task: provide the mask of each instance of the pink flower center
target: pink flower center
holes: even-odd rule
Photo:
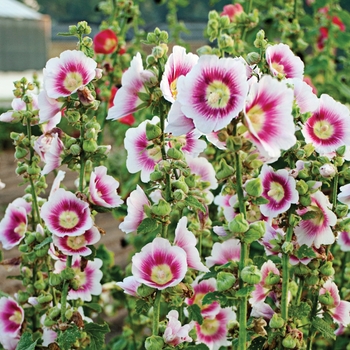
[[[280,202],[284,197],[285,193],[283,186],[280,183],[276,182],[272,182],[270,186],[270,189],[267,194],[269,194],[267,195],[276,201],[276,202]]]
[[[75,249],[75,250],[85,246],[86,245],[86,241],[84,235],[80,235],[82,236],[70,237],[68,237],[67,242],[68,247]]]
[[[216,334],[218,330],[220,325],[218,320],[217,319],[213,319],[208,318],[204,319],[203,323],[201,326],[201,331],[204,335],[208,335],[210,336]]]
[[[64,87],[69,91],[73,91],[83,85],[83,77],[80,73],[76,72],[68,72],[66,76],[63,83]]]
[[[66,210],[67,211],[63,211],[59,216],[59,222],[60,226],[66,229],[71,229],[75,227],[79,221],[78,215],[74,212]]]
[[[327,121],[325,120],[320,120],[322,121],[317,121],[314,125],[314,131],[315,135],[320,139],[324,139],[322,140],[329,139],[334,133],[334,129],[332,125]]]
[[[173,276],[173,275],[169,266],[170,265],[165,264],[161,264],[152,268],[151,276],[151,280],[157,284],[159,285],[163,285],[167,283],[172,280]]]
[[[217,80],[215,80],[209,84],[206,90],[206,99],[210,107],[215,108],[225,108],[227,105],[229,101],[230,97],[230,90],[228,86],[222,82]]]

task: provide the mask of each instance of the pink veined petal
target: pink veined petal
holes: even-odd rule
[[[345,231],[339,232],[337,242],[340,247],[341,250],[345,252],[350,251],[350,233]]]
[[[258,317],[262,317],[265,319],[271,319],[274,313],[274,312],[270,305],[267,304],[263,302],[261,302],[253,304],[252,310],[250,316],[258,318]]]
[[[56,126],[60,122],[61,118],[61,109],[63,105],[63,102],[59,102],[55,99],[48,97],[46,91],[44,90],[40,92],[38,97],[39,111],[39,123],[43,123],[48,122],[46,126],[47,129],[50,130]]]
[[[269,272],[272,272],[277,275],[280,275],[280,273],[274,262],[270,261],[272,260],[267,260],[262,266],[261,269],[262,279],[261,283],[264,283],[267,276],[268,276]]]
[[[18,334],[15,336],[9,336],[5,334],[2,334],[0,338],[0,342],[4,348],[6,350],[16,350],[17,346],[21,336],[19,331]]]
[[[350,302],[341,300],[339,303],[333,310],[330,310],[332,314],[335,321],[345,326],[349,325],[350,323]]]
[[[209,268],[215,265],[223,265],[231,261],[239,261],[240,257],[241,247],[239,240],[235,239],[230,239],[221,243],[215,242],[211,252],[211,256],[205,258],[206,260],[206,264]]]
[[[230,203],[231,198],[237,195],[233,194],[218,194],[214,199],[214,204],[215,204],[219,207],[218,210],[220,211],[222,210],[224,216],[227,222],[229,222],[234,219],[235,215],[236,217],[236,212],[233,206]]]
[[[51,194],[52,196],[54,192],[60,188],[60,184],[63,180],[65,177],[66,172],[59,170],[52,184],[50,193],[48,198],[50,198]]]
[[[24,320],[24,311],[14,299],[5,297],[0,297],[0,325],[2,334],[12,337],[16,337],[18,335]]]
[[[42,346],[47,347],[48,347],[48,345],[55,342],[57,338],[58,335],[57,332],[56,332],[49,328],[45,327],[43,327],[43,332],[42,337],[43,341]]]
[[[187,75],[178,79],[178,95],[177,99],[181,105],[181,109],[185,116],[192,119],[197,129],[205,134],[213,131],[217,131],[228,125],[238,114],[243,108],[244,101],[248,90],[248,86],[246,72],[244,65],[239,58],[219,58],[213,55],[204,55],[199,58],[197,63]]]
[[[219,149],[222,150],[226,150],[226,142],[224,141],[220,141],[218,134],[220,132],[212,132],[205,135],[208,141]]]
[[[181,149],[184,153],[189,155],[193,157],[197,157],[201,153],[202,153],[207,146],[206,142],[202,140],[198,140],[202,134],[199,131],[193,130],[189,132],[184,136],[180,137],[175,137],[175,136],[170,139],[170,145],[172,145],[176,143],[179,143],[183,145]]]
[[[167,116],[168,123],[165,129],[165,132],[170,133],[171,133],[175,136],[178,136],[183,135],[195,129],[195,126],[192,119],[185,116],[181,109],[181,104],[177,101],[175,101],[172,105],[169,112],[168,117]]]
[[[141,286],[141,283],[136,280],[134,276],[128,276],[121,282],[117,282],[116,285],[117,285],[123,289],[125,293],[136,297],[138,295],[137,292],[138,287]]]
[[[342,186],[339,188],[340,192],[337,197],[340,202],[349,206],[350,206],[350,184],[345,184],[347,185]]]
[[[253,306],[256,304],[264,301],[268,295],[270,291],[268,288],[264,288],[263,284],[260,283],[255,285],[255,289],[254,290],[251,294],[251,298],[249,299],[249,303]]]
[[[191,170],[191,172],[195,174],[200,176],[201,180],[201,181],[205,181],[210,183],[209,189],[215,189],[218,187],[218,183],[216,177],[215,171],[212,165],[206,158],[202,157],[200,157],[194,158],[190,156],[186,156],[186,160],[188,165]]]

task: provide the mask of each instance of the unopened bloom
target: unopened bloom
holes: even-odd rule
[[[203,133],[208,133],[219,130],[228,125],[238,114],[243,108],[244,101],[248,90],[248,83],[244,64],[237,58],[219,58],[214,55],[204,55],[199,58],[197,63],[187,75],[179,77],[177,85],[178,91],[177,100],[181,105],[181,110],[187,118],[192,118],[197,129]]]
[[[121,282],[117,282],[116,284],[124,290],[124,293],[134,296],[137,296],[137,290],[141,285],[141,283],[137,281],[137,279],[133,276],[128,276]]]
[[[241,247],[239,239],[230,239],[221,243],[217,242],[212,246],[211,256],[206,257],[206,264],[209,268],[215,265],[223,265],[231,261],[239,262],[240,258]]]
[[[304,64],[302,60],[297,56],[295,56],[293,52],[288,45],[281,43],[280,44],[268,46],[266,50],[266,60],[269,66],[271,73],[275,76],[289,78],[296,78],[303,79],[304,68]]]
[[[80,88],[86,85],[95,78],[96,72],[95,71],[97,64],[94,60],[86,56],[83,52],[75,50],[66,50],[60,54],[60,57],[53,58],[48,61],[44,70],[44,89],[46,90],[48,97],[52,98],[65,97],[69,96],[74,93]]]
[[[321,94],[319,107],[306,122],[302,130],[306,143],[312,143],[315,147],[316,151],[323,154],[332,152],[342,145],[350,146],[350,111],[346,106],[336,101],[330,96],[326,94]]]
[[[281,169],[275,171],[269,166],[265,164],[262,168],[260,176],[263,188],[262,196],[268,200],[269,202],[260,206],[260,210],[263,215],[267,217],[274,217],[288,210],[292,203],[297,203],[299,199],[299,195],[296,189],[296,182],[294,178],[290,176],[287,170]]]
[[[160,290],[164,289],[168,287],[172,287],[180,283],[184,277],[187,271],[187,259],[186,252],[181,248],[177,246],[172,246],[168,240],[160,237],[157,237],[150,243],[144,246],[140,252],[135,254],[132,259],[132,273],[137,281],[150,287]]]
[[[126,217],[125,217],[123,222],[118,226],[123,232],[128,233],[136,231],[142,220],[146,218],[146,215],[144,210],[144,206],[150,207],[151,203],[142,189],[138,184],[136,189],[130,193],[130,195],[127,199],[126,203],[128,212]]]
[[[294,121],[292,114],[292,109],[294,97],[293,90],[288,88],[285,83],[281,82],[265,74],[258,83],[255,79],[251,84],[244,115],[244,122],[248,129],[246,135],[258,148],[262,155],[270,159],[275,159],[279,157],[282,150],[286,150],[293,146],[296,142]]]
[[[31,210],[31,204],[27,202],[22,198],[18,198],[9,204],[6,210],[3,218],[0,222],[0,241],[2,244],[4,249],[8,250],[19,244],[23,239],[27,230],[28,219],[27,216]]]
[[[99,54],[110,54],[117,50],[118,43],[118,39],[114,31],[110,29],[105,29],[96,34],[93,39],[94,51]]]
[[[95,168],[91,174],[89,186],[89,190],[90,198],[93,203],[103,207],[109,208],[113,208],[121,205],[123,202],[117,192],[119,186],[119,182],[109,175],[107,175],[107,168],[104,166],[100,166]]]
[[[180,321],[178,319],[179,315],[176,310],[171,310],[166,317],[168,318],[168,322],[165,330],[163,336],[164,342],[172,346],[176,346],[181,343],[185,342],[191,342],[192,340],[188,333],[193,327],[193,325],[189,324],[182,326]]]
[[[297,241],[300,246],[304,244],[310,247],[313,243],[316,248],[320,248],[321,244],[327,245],[332,244],[335,240],[334,234],[331,227],[335,225],[338,219],[331,209],[331,205],[327,197],[320,191],[318,191],[311,195],[311,205],[303,209],[297,211],[298,215],[302,215],[308,212],[315,214],[313,218],[306,220],[301,220],[298,226],[295,227],[295,233],[297,237]]]
[[[89,204],[78,198],[73,193],[60,188],[52,194],[47,202],[41,207],[41,215],[47,226],[52,233],[60,237],[69,236],[79,236],[92,227],[93,223],[89,207]]]
[[[223,7],[223,11],[221,12],[220,16],[224,16],[225,15],[229,17],[230,21],[230,22],[234,22],[236,17],[242,13],[243,12],[244,12],[242,5],[239,3],[235,3],[237,4],[232,4],[226,5]]]

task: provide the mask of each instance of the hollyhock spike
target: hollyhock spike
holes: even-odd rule
[[[86,56],[83,52],[75,50],[66,50],[60,54],[60,57],[53,58],[48,61],[44,70],[44,88],[48,96],[49,97],[55,99],[59,97],[67,97],[74,93],[80,88],[86,85],[95,78],[96,73],[95,71],[97,64],[94,60]]]
[[[137,281],[150,287],[160,290],[177,285],[182,281],[187,271],[187,256],[185,251],[181,248],[177,246],[171,246],[169,241],[161,237],[157,237],[150,243],[144,246],[140,252],[135,254],[132,259],[132,271],[133,275]]]
[[[237,263],[240,259],[241,245],[239,239],[230,239],[219,244],[218,242],[214,243],[210,257],[206,257],[206,264],[209,268],[215,265],[223,265],[231,261],[236,261]]]
[[[79,199],[72,193],[61,188],[59,188],[41,208],[41,216],[50,231],[54,234],[60,237],[69,236],[79,236],[92,227],[93,223],[90,212],[89,204]]]
[[[204,55],[199,58],[197,63],[187,75],[178,79],[178,93],[177,100],[181,105],[181,110],[187,118],[191,118],[198,130],[205,134],[213,131],[217,131],[228,125],[232,119],[236,118],[242,109],[248,90],[246,71],[243,63],[237,58],[219,58],[213,55]]]

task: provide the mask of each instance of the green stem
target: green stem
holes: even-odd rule
[[[333,211],[335,211],[337,206],[337,201],[338,187],[338,183],[339,177],[337,173],[334,177],[333,182],[332,197]]]
[[[153,311],[153,318],[152,331],[152,335],[157,336],[158,336],[159,332],[159,324],[160,308],[161,294],[161,290],[157,290],[155,300],[154,298]]]
[[[293,303],[297,306],[300,305],[301,297],[303,289],[304,283],[304,279],[302,279],[300,278],[299,280],[297,294],[296,293],[295,303]]]
[[[297,19],[297,4],[298,0],[294,0],[294,4],[293,17],[295,19]]]
[[[69,282],[66,280],[65,280],[63,285],[61,297],[61,318],[62,322],[65,322],[66,320],[66,314],[65,316],[66,310],[67,298],[68,294]],[[72,265],[72,256],[67,256],[66,264],[66,268],[70,268]]]
[[[251,11],[252,7],[253,0],[249,0],[248,3],[248,5],[245,11],[245,13],[249,15]],[[246,25],[245,24],[244,29],[242,35],[242,39],[243,43],[245,41],[245,37],[247,33],[248,26]]]
[[[81,124],[80,133],[80,145],[82,150],[80,156],[80,162],[79,181],[79,191],[82,192],[83,192],[84,186],[85,168],[85,155],[83,150],[84,132],[83,124]]]

